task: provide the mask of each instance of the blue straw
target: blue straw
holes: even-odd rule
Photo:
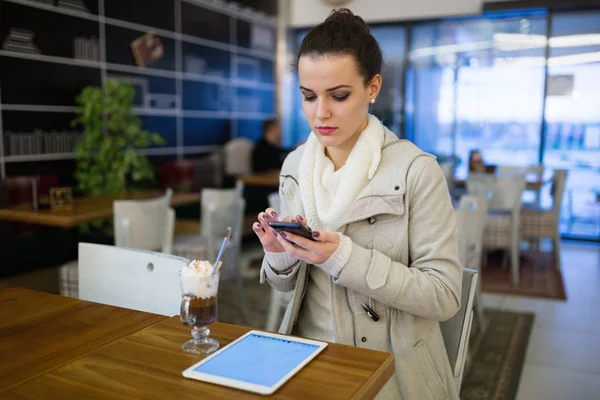
[[[226,245],[228,241],[231,237],[232,232],[232,228],[230,227],[229,227],[221,245],[219,252],[215,261],[213,265],[213,269],[211,273],[213,275],[215,274],[217,266],[222,257]]]

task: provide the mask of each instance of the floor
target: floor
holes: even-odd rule
[[[568,298],[568,302],[525,298],[521,297],[484,294],[483,301],[486,306],[511,310],[535,312],[536,320],[530,341],[519,389],[517,400],[529,400],[534,399],[557,400],[575,399],[582,400],[600,399],[600,246],[596,244],[577,243],[564,241],[562,245],[562,254],[563,274]]]

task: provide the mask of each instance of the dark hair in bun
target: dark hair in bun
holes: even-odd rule
[[[368,26],[362,18],[352,13],[349,9],[343,8],[333,11],[325,21],[311,30],[302,41],[298,55],[298,61],[301,56],[315,57],[327,55],[350,55],[356,60],[359,74],[363,77],[366,84],[376,75],[381,73],[382,63],[382,53],[378,43],[371,34]]]

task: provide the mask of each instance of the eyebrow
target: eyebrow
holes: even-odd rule
[[[348,85],[340,85],[336,86],[325,90],[329,92],[334,91],[341,88],[352,88],[352,86]],[[300,89],[305,91],[314,92],[313,90],[300,86]]]

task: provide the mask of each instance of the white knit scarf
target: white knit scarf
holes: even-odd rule
[[[332,161],[325,155],[325,148],[318,140],[315,134],[311,132],[306,143],[300,163],[299,181],[301,197],[306,215],[308,225],[314,230],[320,230],[335,231],[340,228],[341,220],[351,205],[373,177],[379,165],[381,158],[381,148],[385,138],[384,127],[375,116],[369,114],[367,126],[360,135],[343,167],[336,172]]]

